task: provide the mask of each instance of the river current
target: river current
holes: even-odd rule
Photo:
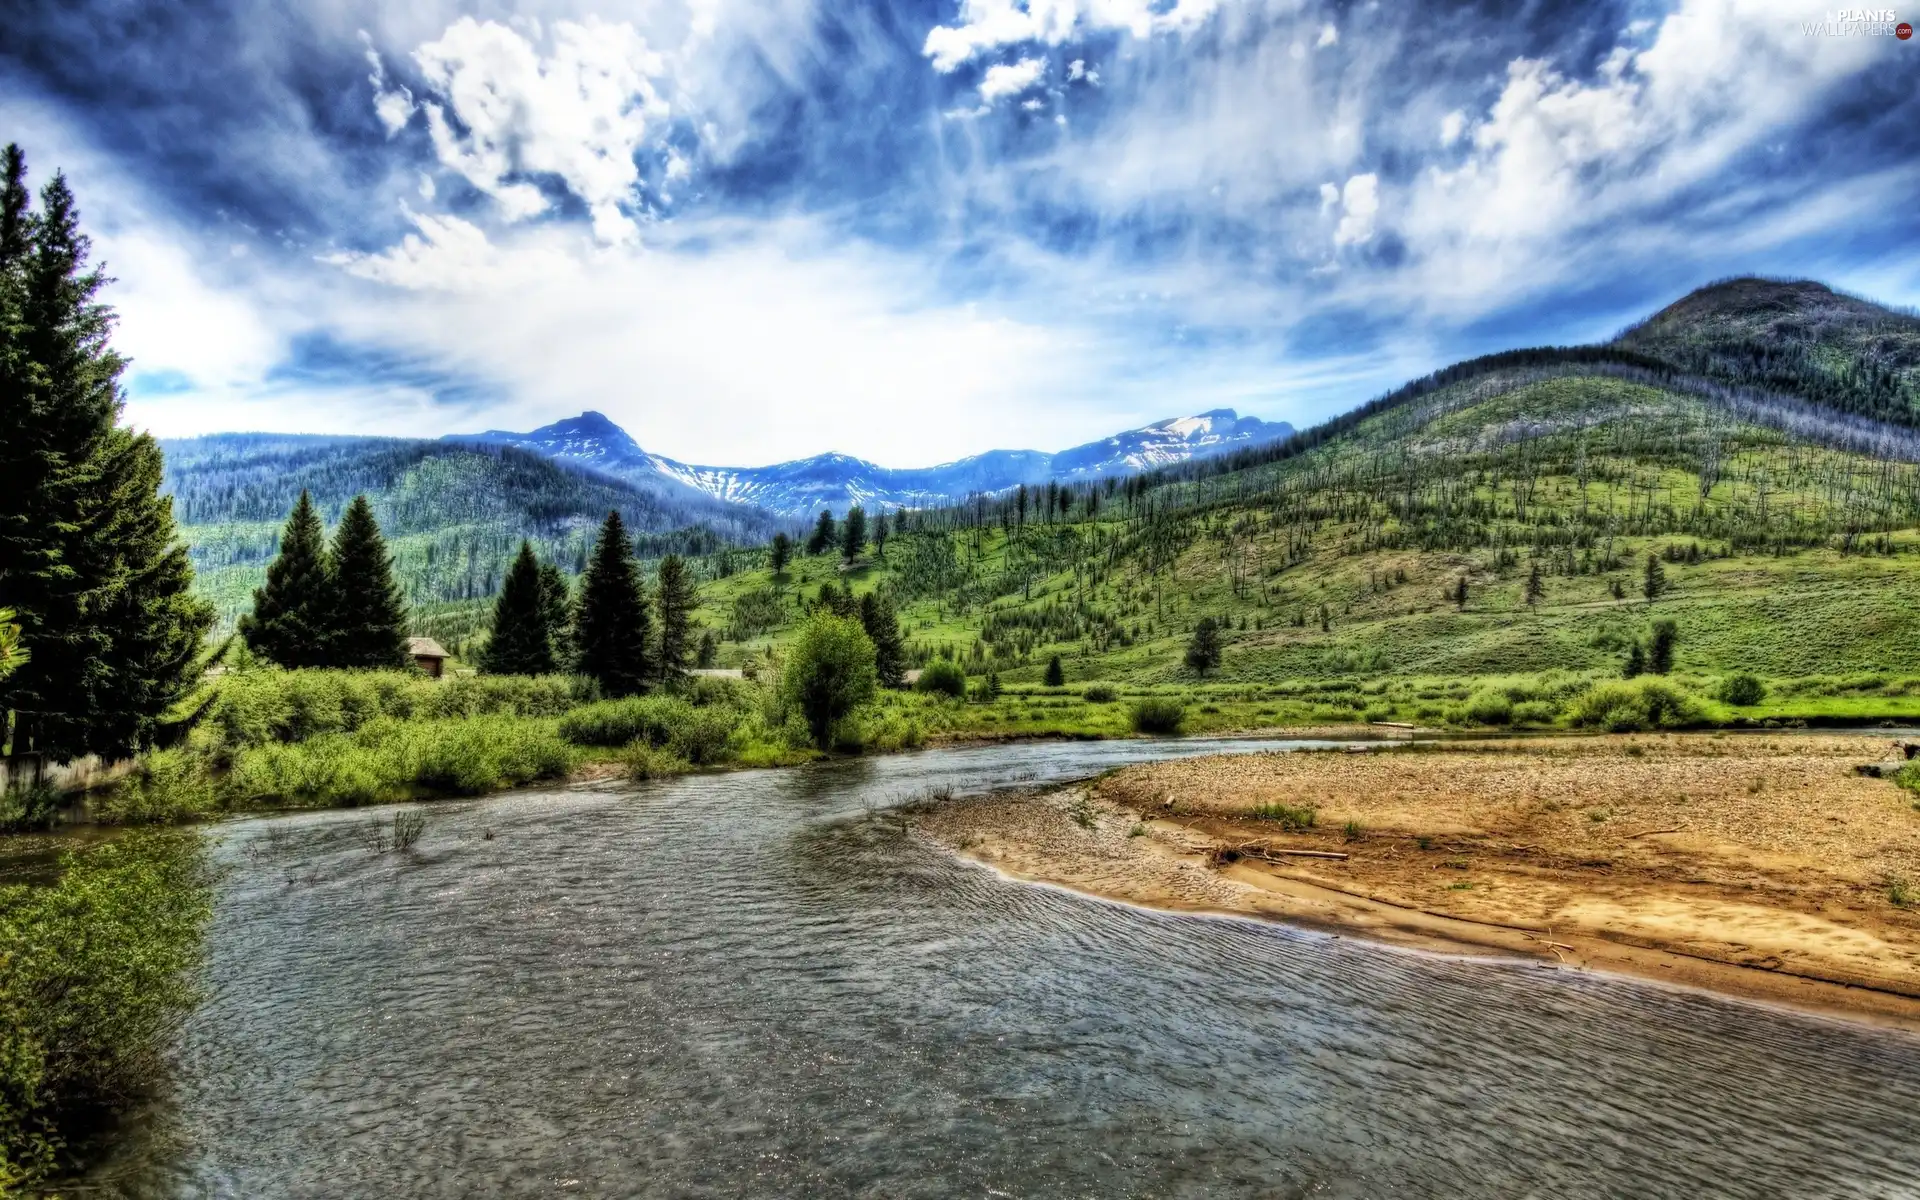
[[[211,940],[207,1000],[187,1027],[170,1095],[133,1124],[81,1194],[267,1197],[479,1196],[1262,1197],[1920,1197],[1920,1038],[1647,984],[1531,965],[1430,956],[1260,922],[1154,913],[1003,879],[920,841],[884,808],[947,786],[960,793],[1089,775],[1124,762],[1281,744],[1126,741],[953,750],[595,789],[539,790],[421,807],[426,831],[410,852],[371,848],[395,810],[328,812],[233,821],[212,830],[224,872]]]

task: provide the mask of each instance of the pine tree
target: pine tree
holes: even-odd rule
[[[877,557],[883,562],[885,561],[885,547],[890,535],[890,522],[887,514],[883,509],[876,519],[873,534],[873,543],[875,547]]]
[[[1469,584],[1467,576],[1463,575],[1458,578],[1452,597],[1459,611],[1465,611],[1469,598]]]
[[[1217,624],[1212,617],[1204,617],[1196,625],[1185,656],[1187,665],[1203,676],[1208,669],[1218,666],[1221,659],[1221,644]]]
[[[392,575],[392,561],[367,498],[360,494],[349,504],[336,531],[330,559],[334,578],[333,644],[328,657],[334,666],[352,668],[397,668],[407,664],[406,607]]]
[[[556,670],[550,605],[540,567],[529,542],[523,541],[519,552],[507,573],[495,603],[490,638],[480,661],[483,670],[495,674],[539,675]]]
[[[841,549],[843,560],[851,562],[864,551],[867,539],[866,516],[862,506],[856,505],[849,509],[842,527]]]
[[[835,525],[831,510],[822,510],[814,530],[807,544],[807,554],[818,555],[824,553],[827,548],[835,543]]]
[[[322,524],[308,492],[303,490],[281,535],[279,553],[268,567],[265,584],[254,591],[252,612],[238,623],[241,634],[251,652],[285,668],[329,666],[334,629],[335,596],[332,570],[327,555]]]
[[[617,697],[643,692],[653,678],[651,616],[641,587],[633,549],[617,510],[608,512],[580,589],[574,623],[577,669],[597,680],[606,694]]]
[[[769,559],[771,571],[776,575],[783,573],[791,558],[792,542],[788,535],[783,532],[776,534],[772,540]]]
[[[906,650],[895,609],[890,599],[876,592],[870,592],[861,598],[859,613],[862,626],[875,647],[877,676],[882,686],[896,688],[903,686],[906,667]]]
[[[1631,679],[1645,673],[1647,665],[1646,649],[1640,641],[1636,640],[1630,645],[1628,654],[1622,673],[1624,678]]]
[[[1536,559],[1532,565],[1525,587],[1525,599],[1530,608],[1536,606],[1543,597],[1544,599],[1545,588],[1539,563]]]
[[[1059,655],[1053,655],[1048,662],[1043,675],[1043,685],[1049,687],[1062,687],[1065,683],[1064,669]]]
[[[1662,619],[1653,623],[1647,654],[1646,669],[1652,674],[1665,675],[1670,673],[1674,665],[1677,640],[1677,625],[1672,619]]]
[[[1642,588],[1644,597],[1650,604],[1666,591],[1667,585],[1663,569],[1656,555],[1649,553],[1646,559]]]
[[[663,684],[671,683],[682,676],[692,661],[696,644],[695,630],[692,618],[698,603],[697,589],[682,559],[676,555],[668,555],[661,561],[659,569],[658,604],[660,631],[659,677]]]
[[[170,499],[160,495],[161,453],[153,439],[118,427],[124,360],[110,348],[113,311],[97,299],[107,277],[87,265],[90,240],[80,233],[73,194],[58,174],[42,191],[39,213],[31,212],[24,158],[17,146],[7,147],[0,193],[0,606],[15,610],[24,628],[20,647],[28,656],[0,689],[0,715],[11,714],[12,731],[0,727],[0,741],[63,761],[91,752],[114,758],[153,743],[164,713],[193,681],[200,639],[212,622],[211,609],[190,595],[191,567],[175,536]]]
[[[557,565],[549,562],[541,565],[539,573],[545,622],[553,649],[554,670],[567,670],[572,643],[572,598],[568,579]]]

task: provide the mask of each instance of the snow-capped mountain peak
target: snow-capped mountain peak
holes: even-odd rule
[[[875,507],[927,507],[1050,480],[1077,481],[1130,473],[1284,438],[1294,432],[1290,424],[1240,417],[1233,409],[1218,409],[1190,416],[1171,418],[1053,454],[1028,450],[998,450],[927,468],[892,469],[837,452],[753,469],[688,464],[646,452],[627,432],[603,414],[592,410],[523,434],[494,430],[475,435],[450,435],[450,440],[512,445],[631,480],[645,479],[726,500],[754,504],[784,515],[806,516],[825,508],[841,512],[854,503]]]

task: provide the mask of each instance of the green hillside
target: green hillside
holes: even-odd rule
[[[643,553],[712,555],[725,545],[763,542],[784,524],[761,510],[689,494],[667,494],[564,465],[514,448],[397,439],[229,434],[166,442],[166,489],[192,551],[199,589],[215,603],[223,626],[247,611],[289,512],[302,489],[310,490],[325,519],[331,524],[356,494],[368,493],[396,558],[397,573],[422,631],[459,636],[474,627],[523,537],[533,540],[543,554],[577,573],[605,512],[615,508],[639,535]]]
[[[1908,695],[1904,676],[1920,670],[1920,433],[1831,405],[1686,374],[1637,350],[1521,351],[1451,368],[1274,449],[1036,500],[1022,517],[1012,498],[908,517],[908,529],[854,570],[817,558],[778,582],[758,568],[708,587],[707,620],[734,633],[723,653],[738,662],[777,640],[799,609],[793,598],[833,578],[892,591],[910,622],[918,654],[953,652],[975,671],[1035,682],[1050,655],[1062,656],[1069,680],[1195,681],[1182,656],[1195,623],[1210,616],[1229,628],[1216,681],[1269,684],[1300,678],[1455,677],[1563,670],[1612,674],[1655,617],[1679,626],[1678,671],[1714,676],[1747,670],[1818,691]],[[1648,555],[1656,558],[1667,588],[1650,603],[1643,596]],[[1527,604],[1527,581],[1537,567],[1544,595]]]

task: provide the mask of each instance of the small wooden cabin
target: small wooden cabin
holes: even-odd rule
[[[448,653],[436,640],[426,637],[410,637],[408,641],[408,652],[416,666],[432,678],[442,678]]]

